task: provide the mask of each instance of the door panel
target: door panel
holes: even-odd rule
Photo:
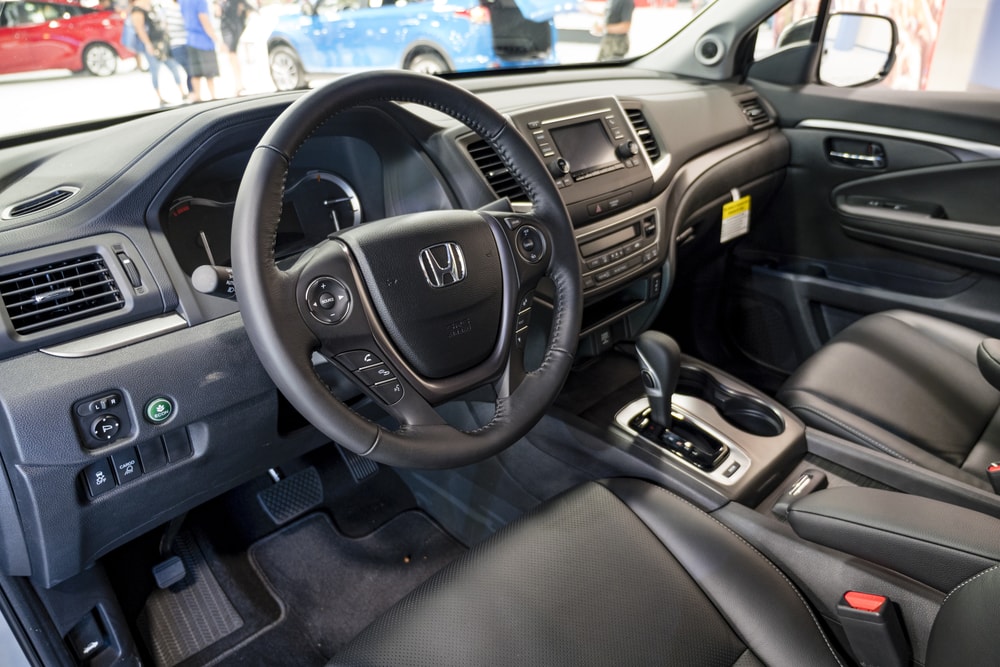
[[[1000,337],[1000,94],[903,92],[884,89],[834,89],[812,84],[796,87],[750,81],[776,110],[792,150],[784,184],[767,209],[755,213],[752,233],[735,247],[725,272],[725,304],[720,311],[730,350],[771,374],[775,383],[839,330],[864,314],[894,308],[906,308],[937,315]]]

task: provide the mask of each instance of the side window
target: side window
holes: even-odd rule
[[[31,2],[24,2],[22,6],[20,25],[36,25],[44,23],[49,20],[45,15],[44,10],[45,6],[43,3]]]
[[[7,3],[0,6],[0,28],[14,27],[18,24],[16,15],[17,5],[14,3]]]
[[[954,91],[987,91],[1000,92],[1000,69],[994,65],[1000,61],[1000,2],[993,0],[971,0],[967,2],[951,2],[944,0],[833,0],[830,12],[860,12],[888,16],[896,22],[899,40],[896,51],[896,61],[889,75],[877,85],[903,90]],[[754,59],[760,60],[776,50],[810,39],[820,0],[792,0],[767,19],[759,29]]]

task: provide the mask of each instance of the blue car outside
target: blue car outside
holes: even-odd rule
[[[343,72],[361,69],[395,67],[435,74],[450,71],[471,71],[498,68],[541,66],[555,64],[556,30],[552,18],[557,11],[571,9],[573,4],[558,5],[542,0],[520,0],[520,6],[509,0],[498,0],[493,2],[442,0],[356,0],[306,0],[299,11],[280,17],[268,40],[269,62],[272,78],[279,91],[303,87],[313,75]]]

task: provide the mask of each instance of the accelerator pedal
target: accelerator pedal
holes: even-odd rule
[[[347,466],[356,484],[360,484],[378,473],[379,469],[378,463],[370,459],[361,456],[351,451],[345,449],[337,443],[336,447]]]

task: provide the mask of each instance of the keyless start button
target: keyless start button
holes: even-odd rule
[[[146,405],[144,413],[146,418],[150,423],[157,424],[165,422],[172,416],[174,409],[174,405],[170,399],[163,397],[158,397],[149,401]]]

